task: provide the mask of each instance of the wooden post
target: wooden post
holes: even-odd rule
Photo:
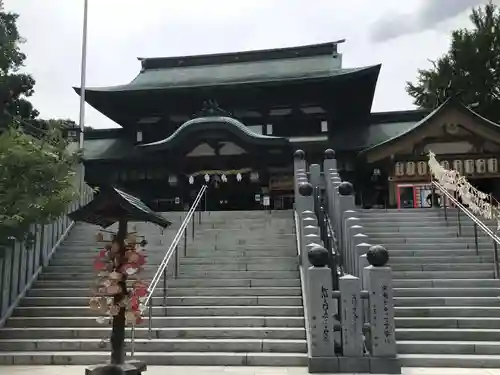
[[[125,309],[123,306],[117,315],[113,317],[111,339],[110,338],[111,346],[111,364],[116,365],[121,365],[125,363],[125,328],[126,324]],[[125,239],[127,235],[127,220],[120,220],[117,234],[115,239],[118,243],[120,247],[119,250],[119,254],[117,255],[118,263],[116,268],[118,269],[125,263]],[[126,275],[123,275],[122,281],[119,283],[122,289],[122,293],[114,297],[114,303],[117,304],[121,302],[127,292]]]

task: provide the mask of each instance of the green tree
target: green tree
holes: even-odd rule
[[[500,10],[491,2],[484,6],[473,9],[470,18],[473,26],[469,29],[460,29],[452,32],[450,50],[443,56],[434,62],[430,69],[419,70],[416,83],[407,82],[406,90],[414,99],[414,104],[427,109],[433,109],[444,102],[449,97],[457,97],[466,105],[474,105],[476,111],[493,121],[500,122]]]
[[[35,81],[30,75],[18,72],[27,57],[20,51],[19,45],[22,41],[16,26],[17,15],[4,11],[2,1],[0,0],[0,245],[8,243],[12,238],[23,240],[27,238],[31,225],[48,223],[65,211],[68,204],[75,198],[74,171],[79,155],[70,155],[67,151],[67,142],[62,135],[62,128],[75,125],[71,120],[37,120],[38,113],[26,98],[32,95]]]
[[[0,0],[0,128],[6,128],[10,123],[14,117],[19,117],[25,120],[33,120],[38,116],[38,112],[34,109],[32,105],[26,98],[33,94],[35,81],[29,74],[18,72],[25,62],[26,54],[22,53],[19,46],[23,41],[17,28],[16,22],[18,18],[17,14],[4,11],[2,0]]]
[[[30,225],[49,223],[63,213],[68,205],[76,196],[74,168],[79,156],[67,154],[67,142],[62,136],[60,129],[54,127],[40,138],[32,136],[16,127],[12,126],[0,135],[0,244],[4,244],[12,237],[23,241],[29,232]]]

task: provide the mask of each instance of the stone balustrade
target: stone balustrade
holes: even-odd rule
[[[74,224],[67,215],[76,209],[81,205],[87,204],[92,198],[93,192],[91,188],[85,185],[85,190],[78,200],[67,207],[66,214],[62,215],[51,224],[39,225],[33,225],[31,229],[31,237],[33,239],[28,242],[13,241],[6,246],[0,246],[0,327],[4,326],[6,321],[12,314],[14,310],[38,276],[43,267],[48,266],[50,260],[59,245],[64,239]]]
[[[394,308],[391,269],[387,267],[388,253],[383,246],[372,246],[356,213],[353,186],[348,182],[342,182],[337,171],[335,153],[331,150],[326,150],[322,173],[319,165],[307,165],[304,152],[300,150],[295,153],[294,168],[295,214],[297,223],[298,252],[300,260],[308,345],[309,373],[359,373],[400,374],[401,368],[397,356],[394,321]],[[325,217],[318,217],[318,203],[327,216],[335,238],[326,245],[322,239],[321,221]],[[339,267],[341,276],[337,277],[337,269],[332,269],[332,264]],[[336,243],[335,248],[325,249],[325,245],[331,246]],[[322,185],[325,194],[319,193]],[[332,255],[336,261],[331,261]]]

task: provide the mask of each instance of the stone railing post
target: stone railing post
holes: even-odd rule
[[[334,331],[334,321],[333,316],[336,314],[332,288],[331,271],[327,266],[328,262],[328,251],[321,246],[314,246],[309,251],[309,261],[311,265],[308,272],[307,299],[309,317],[307,322],[309,329],[311,341],[308,349],[309,373],[328,372],[333,368],[338,368],[338,362],[335,352]]]
[[[367,243],[362,243],[357,245],[356,246],[356,252],[359,256],[358,263],[358,274],[361,280],[362,287],[365,291],[367,288],[364,276],[364,269],[370,265],[368,262],[367,257],[367,253],[372,246],[371,244]]]
[[[354,233],[351,232],[351,227],[359,226],[360,220],[356,215],[356,212],[352,210],[346,210],[343,215],[343,221],[342,236],[343,236],[341,244],[343,254],[345,254],[345,259],[344,266],[346,271],[351,274],[355,275],[352,268],[353,260],[353,256],[351,248],[352,236]]]
[[[369,348],[371,356],[370,359],[370,372],[382,374],[401,374],[401,366],[397,358],[397,349],[395,335],[394,311],[393,290],[391,268],[386,266],[389,260],[389,255],[387,251],[383,246],[376,245],[371,247],[366,256],[370,265],[364,269],[364,276],[368,292],[369,317],[370,321],[370,343]]]
[[[310,183],[301,183],[298,188],[298,194],[296,204],[296,208],[301,210],[296,212],[310,211],[314,212],[314,201],[313,188]],[[298,200],[298,205],[297,203]]]
[[[335,157],[335,151],[331,149],[327,149],[324,153],[323,170],[325,173],[331,170],[337,170],[337,161]]]
[[[299,186],[305,183],[308,183],[308,180],[306,172],[306,168],[305,153],[301,150],[297,150],[294,154],[294,191],[295,205],[295,209],[298,214],[308,209],[302,197],[299,193]]]
[[[294,174],[301,171],[306,172],[307,170],[305,155],[304,151],[300,150],[296,150],[294,154]]]
[[[310,243],[317,243],[320,237],[319,234],[319,228],[317,225],[317,219],[312,211],[305,211],[300,215],[301,225],[300,241],[301,245],[300,254],[301,258],[300,261],[304,271],[306,273],[309,266],[307,247]]]
[[[312,184],[313,188],[314,189],[315,189],[320,186],[321,182],[321,168],[319,164],[311,164],[309,168],[310,176],[310,183]]]
[[[332,182],[332,177],[338,176],[337,171],[337,162],[335,158],[335,151],[329,149],[324,152],[323,170],[325,185],[325,193],[327,197],[328,205],[328,214],[332,219],[333,215],[333,209],[335,197],[335,193],[334,188]]]
[[[359,263],[359,257],[364,254],[358,253],[359,249],[357,246],[360,244],[367,243],[369,237],[363,233],[359,232],[351,232],[356,234],[353,234],[351,238],[350,250],[352,255],[352,260],[353,262],[351,266],[353,270],[352,274],[356,276],[361,278],[362,270],[360,274]]]
[[[369,372],[369,361],[364,355],[363,317],[362,301],[361,296],[361,282],[359,278],[351,275],[345,275],[339,279],[341,329],[342,335],[342,356],[339,361],[339,372],[344,373],[365,373]]]
[[[355,207],[354,192],[353,186],[351,183],[344,181],[338,187],[338,191],[339,195],[338,199],[337,218],[336,218],[339,222],[339,243],[344,245],[345,241],[345,227],[344,225],[345,221],[345,217],[344,213],[347,211],[353,211]]]

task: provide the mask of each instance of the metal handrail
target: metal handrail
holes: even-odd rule
[[[180,241],[182,235],[193,215],[207,188],[207,185],[203,185],[198,194],[193,204],[188,212],[167,251],[156,273],[150,283],[148,290],[148,294],[144,302],[144,305],[147,305],[152,297],[156,287],[162,276],[163,272],[166,268],[171,257],[175,251],[177,246]]]
[[[338,245],[336,235],[331,225],[331,222],[326,208],[329,204],[327,202],[322,200],[321,188],[317,187],[314,190],[314,208],[318,221],[318,225],[320,229],[320,235],[324,245],[328,252],[329,256],[329,266],[332,271],[332,282],[333,290],[338,290],[338,285],[339,273],[342,277],[344,275],[342,267],[339,261],[343,261],[339,257]],[[326,194],[323,199],[327,200]]]
[[[477,228],[478,227],[491,238],[494,246],[494,256],[495,278],[500,278],[500,272],[498,250],[498,245],[500,245],[500,238],[485,224],[478,218],[467,208],[461,203],[446,189],[440,184],[436,181],[431,181],[433,185],[438,189],[461,211],[470,219],[471,219],[475,226],[475,231],[476,253],[478,253]],[[446,203],[443,199],[442,203],[446,210]]]
[[[344,276],[345,274],[343,261],[344,257],[340,249],[341,249],[338,243],[338,239],[332,225],[332,223],[327,210],[325,210],[324,213],[324,217],[326,226],[328,231],[331,238],[331,243],[336,256],[338,272],[340,273],[340,276]]]
[[[157,285],[163,276],[164,280],[164,306],[166,309],[166,269],[170,260],[175,253],[178,253],[178,245],[182,236],[184,235],[184,240],[187,241],[187,227],[204,195],[207,189],[207,185],[203,185],[195,199],[191,207],[187,213],[171,243],[164,257],[150,283],[148,288],[148,292],[143,304],[143,306],[147,306],[149,315],[148,316],[148,336],[151,340],[152,326],[152,298]],[[134,356],[135,350],[135,324],[131,331],[131,356]],[[179,265],[176,256],[176,273]],[[194,236],[194,225],[193,227],[193,238]]]

